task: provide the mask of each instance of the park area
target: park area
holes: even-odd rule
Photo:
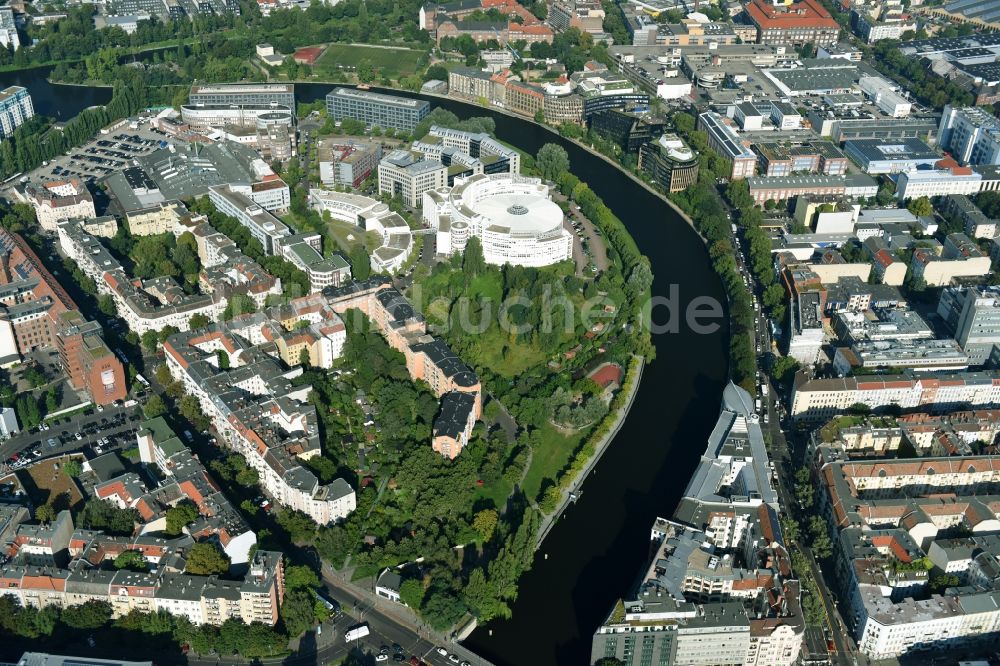
[[[357,72],[361,65],[371,65],[371,76],[366,78],[372,80],[383,77],[394,79],[416,73],[419,67],[426,61],[427,55],[425,51],[399,47],[384,47],[334,43],[328,46],[314,67],[314,72],[320,76],[342,70]],[[362,72],[358,72],[360,78]]]

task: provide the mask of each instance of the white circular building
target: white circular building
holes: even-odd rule
[[[458,178],[452,188],[442,188],[425,193],[423,199],[423,218],[428,225],[437,230],[437,253],[447,255],[463,252],[469,238],[474,235],[480,239],[486,262],[499,265],[506,264],[541,267],[572,258],[573,235],[563,227],[563,212],[549,197],[548,187],[539,179],[504,173],[500,174],[480,174],[465,178]]]

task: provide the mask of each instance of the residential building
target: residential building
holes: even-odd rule
[[[59,360],[74,389],[85,392],[91,401],[99,405],[109,404],[126,396],[124,370],[121,363],[110,351],[103,339],[100,325],[86,320],[75,303],[20,235],[0,229],[0,365],[9,365],[34,350],[44,348],[55,349],[59,354]]]
[[[149,207],[127,212],[126,217],[129,233],[136,237],[162,234],[172,232],[182,218],[191,214],[181,201],[164,201]]]
[[[833,379],[813,379],[797,378],[793,391],[790,415],[797,420],[814,421],[827,419],[858,403],[865,404],[873,410],[895,405],[905,410],[921,407],[937,412],[952,410],[959,406],[988,407],[1000,405],[1000,374],[992,371],[955,374],[931,372],[927,373]]]
[[[16,128],[23,124],[34,115],[32,98],[25,88],[17,86],[13,86],[0,91],[0,141],[12,136]],[[0,17],[2,17],[4,7],[0,7]],[[0,36],[4,31],[0,26]]]
[[[940,340],[858,342],[849,347],[837,347],[832,367],[842,376],[849,374],[857,368],[871,369],[882,368],[925,370],[939,370],[960,371],[969,368],[970,359],[955,340],[944,339]]]
[[[630,664],[738,664],[786,666],[796,663],[805,626],[800,606],[798,582],[791,579],[790,560],[778,522],[777,496],[771,485],[769,465],[759,421],[750,394],[730,383],[724,390],[722,408],[706,449],[672,520],[657,518],[651,530],[650,549],[652,555],[638,583],[625,600],[619,602],[593,636],[590,662],[611,657]]]
[[[419,159],[415,154],[405,150],[394,150],[386,155],[379,163],[378,172],[379,192],[393,197],[399,196],[407,207],[415,208],[421,205],[423,193],[447,186],[448,167],[436,160]]]
[[[997,221],[987,217],[966,195],[954,194],[943,197],[941,203],[942,212],[955,218],[962,226],[966,234],[973,238],[993,239],[997,234]]]
[[[196,84],[192,86],[189,95],[189,105],[218,106],[227,106],[258,105],[267,106],[274,105],[294,110],[295,106],[294,84],[270,83],[236,83],[232,84]]]
[[[817,0],[802,0],[788,4],[775,5],[764,0],[752,0],[744,8],[747,18],[758,29],[757,42],[761,44],[798,44],[811,43],[819,45],[831,45],[839,42],[840,26]]]
[[[981,252],[976,244],[963,233],[954,233],[947,236],[941,256],[926,248],[919,248],[914,251],[911,262],[914,277],[924,280],[928,286],[943,286],[960,277],[979,277],[987,275],[991,269],[991,259]]]
[[[300,461],[319,454],[321,449],[317,416],[314,408],[306,399],[306,393],[291,384],[282,366],[270,356],[251,354],[251,343],[236,334],[224,331],[215,323],[206,328],[172,335],[164,344],[167,366],[176,380],[181,382],[186,392],[195,397],[221,436],[221,444],[242,455],[249,466],[258,472],[261,485],[276,502],[293,510],[302,511],[320,525],[342,520],[356,508],[355,492],[342,478],[324,486]],[[232,361],[229,369],[218,368],[218,350],[226,351]]]
[[[70,219],[87,219],[96,217],[93,198],[85,184],[77,178],[40,183],[29,182],[15,189],[16,195],[23,201],[34,206],[37,220],[42,229],[51,232],[55,232],[59,221]]]
[[[350,118],[364,122],[369,127],[391,128],[408,133],[412,132],[416,126],[430,112],[430,104],[425,101],[349,88],[337,87],[326,96],[327,111],[330,117],[337,121]]]
[[[543,89],[536,85],[508,78],[505,85],[504,100],[505,107],[516,113],[531,117],[544,109],[545,94]]]

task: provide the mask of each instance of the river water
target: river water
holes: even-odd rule
[[[727,334],[725,323],[715,334],[697,335],[684,325],[684,311],[692,300],[703,295],[724,302],[723,288],[697,235],[669,206],[600,158],[527,121],[461,102],[409,94],[450,110],[460,117],[489,115],[496,120],[496,136],[534,155],[547,141],[561,144],[570,156],[571,170],[594,190],[628,227],[642,252],[650,258],[655,277],[652,293],[665,298],[675,294],[676,305],[657,308],[656,318],[663,323],[672,315],[681,321],[678,332],[654,335],[657,359],[645,369],[638,396],[620,432],[584,485],[582,497],[563,514],[537,553],[532,570],[523,577],[510,620],[496,621],[478,629],[464,644],[500,666],[582,666],[589,663],[590,637],[619,597],[627,593],[647,560],[651,525],[656,516],[671,516],[693,471],[718,412],[721,392],[727,373]],[[45,69],[16,74],[0,73],[0,87],[23,85],[31,91],[37,112],[66,120],[88,106],[108,101],[110,90],[51,85],[44,80]],[[321,98],[334,86],[327,84],[298,84],[296,98],[304,103]]]

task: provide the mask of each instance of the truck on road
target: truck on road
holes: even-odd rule
[[[352,641],[358,640],[367,636],[370,634],[368,623],[363,623],[350,628],[345,634],[345,642],[349,643]]]

